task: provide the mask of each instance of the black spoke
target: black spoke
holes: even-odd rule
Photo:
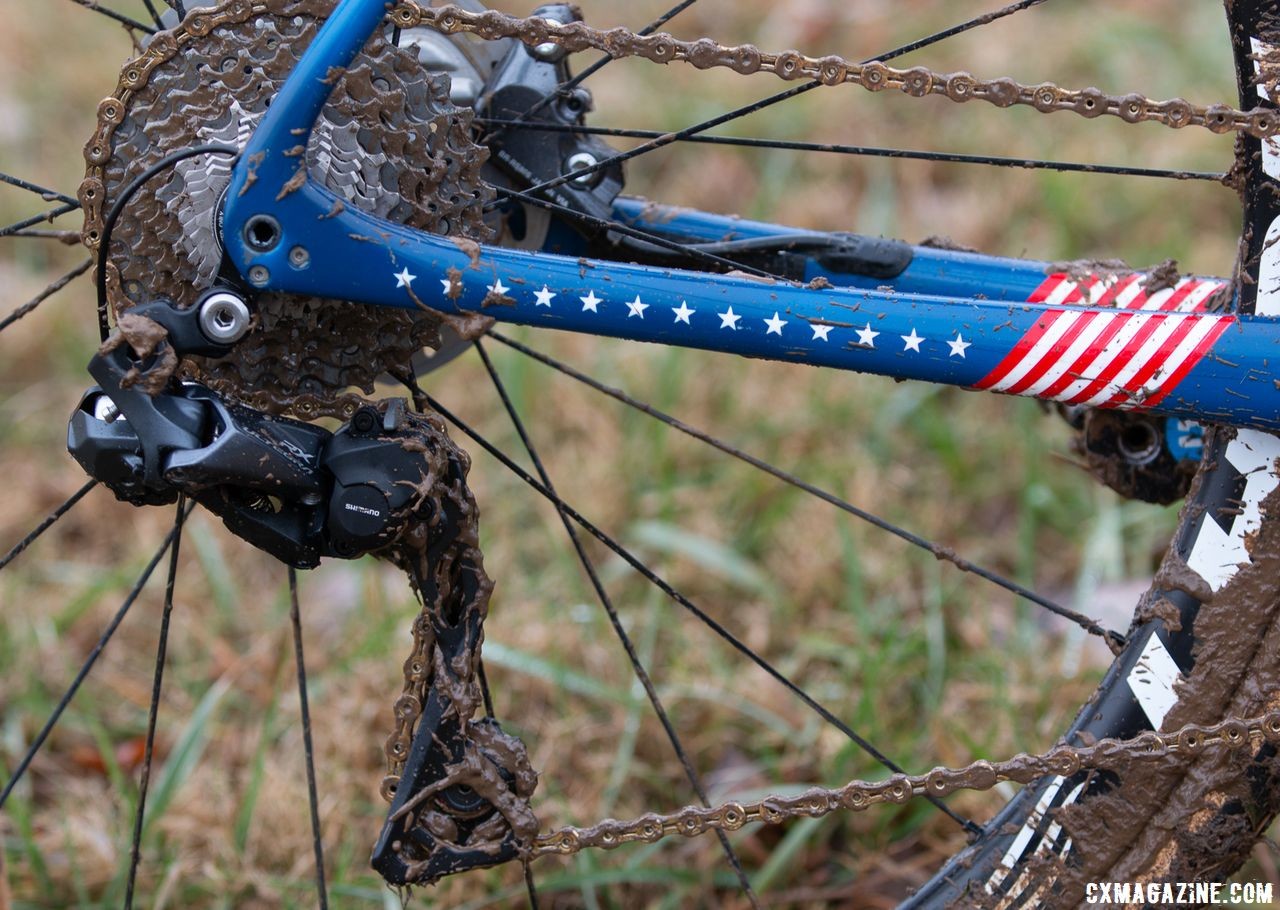
[[[2,808],[78,690],[165,554],[176,538],[180,525],[175,523],[158,550],[152,557],[66,691],[9,778],[0,794],[0,808]],[[187,517],[194,505],[187,505],[182,517]]]
[[[505,190],[506,195],[531,205],[561,214],[570,219],[591,227],[609,230],[691,257],[725,270],[735,270],[778,281],[786,280],[753,266],[735,261],[664,237],[634,228],[613,219],[602,219],[521,191]]]
[[[720,125],[746,116],[821,86],[822,82],[814,80],[802,85],[788,89],[674,133],[665,133],[632,149],[606,158],[591,165],[579,168],[528,188],[526,192],[535,194],[559,186],[583,176],[594,173],[619,162],[623,162]],[[952,36],[1012,14],[1045,0],[1020,0],[1012,4],[899,47],[881,55],[863,60],[864,64],[878,60],[883,62],[936,43]],[[501,198],[511,191],[498,190],[498,194]],[[493,208],[498,202],[486,205],[486,210]]]
[[[291,565],[288,569],[288,580],[290,595],[290,616],[292,625],[306,769],[310,817],[316,870],[316,889],[320,910],[327,910],[328,906],[323,850],[323,840],[319,815],[309,703],[297,585],[297,572]]]
[[[38,308],[40,304],[66,286],[76,278],[88,271],[92,264],[92,260],[86,260],[50,284],[32,299],[21,305],[6,316],[0,319],[0,332]]]
[[[552,503],[580,527],[621,558],[637,572],[702,623],[715,634],[782,685],[824,720],[844,735],[884,767],[895,774],[905,771],[783,673],[653,571],[637,557],[522,468],[498,448],[429,395],[425,395],[428,405],[457,427],[530,487]],[[926,799],[976,837],[981,832],[980,826],[956,813],[935,797],[925,794]]]
[[[164,26],[160,14],[154,4],[153,0],[143,0],[145,6],[148,12],[151,16],[157,29],[163,29]]]
[[[1102,637],[1113,650],[1123,647],[1126,638],[1116,631],[1107,629],[1083,614],[1065,607],[994,571],[973,563],[948,549],[856,506],[777,467],[727,443],[613,387],[607,385],[550,356],[541,353],[511,338],[491,331],[490,336],[511,348],[655,419],[788,484],[804,491],[879,529],[895,536],[966,572],[973,574],[1005,590],[1076,624],[1090,633]]]
[[[186,501],[184,496],[180,496],[177,505],[173,542],[169,555],[169,563],[162,617],[158,640],[157,653],[139,788],[138,803],[136,808],[124,905],[125,910],[131,910],[141,849],[141,843],[146,802],[151,772],[158,713],[160,701],[175,587]]]
[[[40,522],[40,524],[9,550],[0,560],[0,571],[5,568],[47,530],[72,508],[92,489],[97,485],[97,480],[90,480]]]
[[[496,718],[491,692],[484,663],[482,658],[477,658],[477,677],[481,690],[483,703],[487,716],[491,718]]]
[[[561,506],[557,496],[557,510],[564,529],[627,657],[693,789],[703,806],[710,807],[710,802],[703,782],[673,724],[652,680],[623,624],[615,606],[571,521]],[[497,371],[480,341],[476,339],[475,346],[509,417],[544,486],[553,496],[557,495],[550,477]],[[753,907],[759,909],[760,905],[737,854],[724,831],[717,830],[718,839],[740,885]]]
[[[524,192],[533,194],[557,187],[577,178],[655,150],[664,146],[747,115],[819,87],[823,83],[814,81],[788,89],[703,122],[646,142],[630,150],[607,157],[594,164],[576,169],[528,188]],[[515,194],[510,190],[495,187],[495,191],[500,198]],[[500,199],[486,205],[485,210],[490,210],[500,204]]]
[[[47,239],[56,240],[66,245],[75,245],[81,242],[81,232],[70,230],[38,229],[26,229],[14,233],[8,236],[15,238],[40,239]]]
[[[102,5],[101,0],[71,0],[76,4],[99,13],[124,25],[128,28],[134,29],[149,34],[155,34],[156,29],[128,16],[106,7]]]
[[[1228,175],[1224,172],[1176,170],[1062,161],[1044,159],[1007,157],[868,146],[858,146],[746,137],[695,135],[677,141],[691,143],[875,157],[1032,169],[1185,180],[1203,180],[1221,183]],[[656,130],[596,127],[478,117],[475,122],[485,125],[524,130],[586,134],[628,138],[655,139],[667,134]]]
[[[530,863],[527,861],[522,862],[523,872],[523,876],[526,888],[529,910],[540,910],[540,904],[538,894],[532,873]]]
[[[46,201],[59,201],[79,207],[77,199],[68,195],[45,187],[35,183],[0,171],[0,181],[36,194]]]
[[[56,218],[81,208],[78,203],[64,203],[64,204],[48,211],[29,217],[0,229],[0,238],[12,235],[39,224],[51,222]]]
[[[518,121],[522,122],[535,116],[547,107],[551,102],[579,85],[588,78],[601,70],[616,58],[606,53],[590,65],[546,94],[527,110],[520,114]],[[694,4],[698,0],[684,0],[636,33],[642,36],[651,34],[685,10]],[[501,128],[484,137],[482,144],[487,144],[494,138],[502,134],[505,130]]]
[[[1019,0],[1006,6],[900,46],[876,58],[882,62],[890,60],[937,43],[945,39],[972,29],[986,25],[1032,6],[1045,2],[1045,0]]]

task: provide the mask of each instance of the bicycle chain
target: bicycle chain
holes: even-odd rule
[[[921,66],[901,70],[877,61],[857,63],[836,55],[812,57],[791,49],[771,54],[749,44],[726,46],[707,38],[684,42],[665,33],[641,35],[619,26],[604,31],[579,22],[561,24],[540,18],[519,18],[495,11],[476,13],[451,5],[425,8],[410,0],[402,0],[391,12],[392,23],[401,28],[424,26],[449,34],[466,32],[488,40],[514,38],[530,46],[551,42],[571,53],[592,48],[616,58],[639,57],[663,64],[680,61],[700,69],[727,68],[743,75],[766,71],[786,80],[812,79],[827,85],[852,84],[874,92],[895,88],[911,96],[942,95],[956,102],[981,100],[999,107],[1030,106],[1042,112],[1073,111],[1085,117],[1114,116],[1131,123],[1153,121],[1175,129],[1198,125],[1216,133],[1239,132],[1262,138],[1273,135],[1280,129],[1280,113],[1259,107],[1246,112],[1224,104],[1196,105],[1181,98],[1157,102],[1138,93],[1111,96],[1096,88],[1065,89],[1049,82],[1030,85],[1005,77],[983,81],[966,72],[942,73]],[[1278,61],[1260,58],[1260,84],[1272,89],[1280,79]]]
[[[1229,719],[1210,726],[1190,724],[1170,733],[1149,732],[1128,740],[1104,739],[1084,748],[1061,745],[1041,754],[1022,753],[1002,762],[980,760],[958,769],[938,768],[921,775],[896,774],[874,783],[855,780],[837,788],[813,788],[795,796],[772,796],[752,803],[728,802],[709,808],[692,805],[668,814],[650,813],[628,821],[608,819],[588,828],[567,826],[539,836],[529,852],[531,856],[553,855],[568,856],[588,848],[612,849],[633,841],[650,843],[675,835],[691,837],[715,830],[734,831],[751,822],[775,824],[802,817],[821,817],[841,809],[861,812],[879,804],[901,804],[919,796],[945,797],[959,790],[986,791],[1003,781],[1027,784],[1054,774],[1068,779],[1083,770],[1103,770],[1137,760],[1151,761],[1177,755],[1196,756],[1209,747],[1241,748],[1257,739],[1280,744],[1280,711],[1248,719]]]
[[[1275,135],[1280,126],[1278,113],[1260,108],[1244,111],[1223,104],[1195,105],[1179,97],[1158,102],[1139,94],[1109,95],[1096,88],[1065,89],[1048,82],[1030,86],[1009,78],[981,80],[966,72],[940,73],[924,67],[893,68],[878,61],[855,63],[838,56],[811,57],[791,50],[768,54],[751,45],[724,46],[706,38],[686,42],[664,34],[643,36],[622,28],[599,30],[578,22],[562,25],[536,18],[518,18],[494,11],[475,13],[453,6],[426,8],[405,0],[389,11],[397,28],[430,27],[448,35],[464,31],[489,40],[513,38],[531,46],[551,42],[573,52],[593,48],[614,57],[639,57],[659,63],[684,62],[700,69],[727,68],[742,74],[769,72],[785,80],[809,79],[828,85],[853,84],[869,91],[898,90],[910,96],[942,95],[958,103],[977,99],[999,107],[1030,106],[1042,112],[1073,111],[1084,117],[1115,116],[1127,122],[1156,122],[1172,128],[1199,126],[1216,133],[1236,132],[1261,138]],[[1249,719],[1232,718],[1210,726],[1192,724],[1170,733],[1149,732],[1130,740],[1105,739],[1083,748],[1063,745],[1039,754],[1022,753],[1002,762],[979,760],[960,768],[938,768],[920,775],[896,774],[876,783],[854,780],[836,788],[813,788],[796,796],[771,796],[755,802],[728,802],[709,808],[692,804],[668,814],[650,813],[628,821],[608,819],[590,827],[563,827],[529,838],[528,819],[522,824],[526,856],[571,855],[588,848],[610,849],[635,841],[652,842],[671,836],[693,837],[714,830],[732,831],[754,822],[776,824],[802,817],[820,817],[841,809],[859,812],[879,804],[900,804],[920,796],[944,797],[960,790],[988,791],[1003,780],[1026,784],[1049,775],[1071,776],[1082,770],[1101,770],[1132,761],[1196,755],[1213,746],[1237,750],[1258,739],[1280,744],[1280,711]],[[405,692],[397,703],[397,728],[387,743],[388,773],[383,795],[389,795],[399,778],[407,736],[414,720],[413,701],[421,698],[431,635],[427,634],[428,605],[414,625],[414,652],[406,663]],[[122,76],[121,96],[108,99],[99,107],[99,129],[86,154],[94,165],[119,121],[123,102],[146,82],[152,65],[178,51],[179,44],[162,32],[142,60]],[[269,9],[264,0],[233,0],[213,11],[193,11],[182,23],[185,36],[205,36],[225,19],[241,18]],[[87,180],[80,197],[87,214],[84,240],[91,248],[97,245],[102,203],[99,185]],[[1261,60],[1259,83],[1272,88],[1280,79],[1274,60]],[[323,405],[318,396],[306,396],[312,408]],[[406,552],[395,561],[411,562]]]

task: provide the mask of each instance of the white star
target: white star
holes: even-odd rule
[[[965,357],[965,349],[971,345],[971,342],[967,342],[963,340],[962,336],[958,331],[956,340],[949,340],[946,342],[951,348],[949,356],[954,356]]]
[[[689,308],[686,301],[682,301],[680,308],[672,308],[672,311],[675,315],[675,322],[682,322],[688,325],[691,324],[689,318],[696,310]]]
[[[740,315],[734,313],[731,305],[725,313],[718,313],[721,320],[721,329],[727,328],[736,331],[737,326],[736,323],[741,319]]]
[[[767,326],[767,330],[766,334],[782,334],[782,327],[787,324],[787,320],[781,320],[778,313],[776,311],[771,319],[763,320]]]
[[[589,290],[588,296],[579,298],[583,305],[583,311],[589,310],[594,313],[598,313],[598,305],[604,301],[600,298],[595,297],[594,290]]]
[[[557,296],[554,292],[550,292],[545,284],[541,291],[535,293],[536,301],[536,306],[542,306],[551,307],[551,300]]]
[[[511,289],[501,283],[500,277],[495,277],[495,282],[493,285],[487,286],[487,290],[492,293],[498,295],[504,295]]]
[[[638,294],[634,301],[626,304],[629,310],[628,317],[637,316],[644,319],[644,311],[650,305],[642,303]]]
[[[922,336],[918,336],[913,326],[910,336],[900,336],[904,343],[904,351],[910,350],[911,351],[920,352],[920,343],[925,340]]]
[[[413,282],[418,277],[410,273],[406,266],[402,272],[394,275],[397,282],[396,289],[407,287],[411,288]]]
[[[446,296],[453,294],[455,286],[453,278],[440,279]],[[457,286],[460,288],[462,282],[458,281]]]
[[[871,329],[870,325],[868,322],[863,329],[856,332],[859,340],[859,344],[868,348],[875,348],[874,340],[880,333]]]
[[[813,336],[811,340],[821,340],[825,342],[829,340],[828,336],[834,326],[829,325],[814,324],[810,323],[813,331]]]

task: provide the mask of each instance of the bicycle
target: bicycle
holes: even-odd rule
[[[1269,811],[1265,778],[1276,728],[1267,700],[1269,666],[1231,667],[1234,657],[1267,629],[1267,527],[1275,417],[1264,405],[1272,327],[1264,297],[1250,316],[1251,290],[1269,279],[1271,204],[1263,177],[1275,118],[1265,104],[1250,112],[938,75],[927,71],[589,31],[585,26],[398,5],[392,27],[476,31],[495,41],[518,35],[526,43],[493,69],[486,130],[513,183],[496,194],[611,233],[580,240],[551,229],[533,253],[478,245],[486,209],[505,212],[509,234],[524,239],[526,210],[499,207],[478,184],[479,151],[437,81],[409,71],[426,103],[388,78],[400,59],[381,42],[388,62],[348,78],[349,109],[329,121],[325,150],[332,173],[343,173],[341,129],[387,104],[405,104],[382,123],[391,134],[408,122],[439,137],[432,174],[393,198],[337,197],[309,181],[304,142],[339,73],[384,21],[383,3],[345,0],[254,125],[206,111],[219,141],[116,162],[111,143],[156,70],[178,59],[173,37],[161,35],[123,76],[120,96],[103,103],[82,195],[88,244],[135,249],[181,206],[147,187],[178,173],[189,195],[217,197],[189,161],[237,156],[221,205],[222,247],[238,278],[216,257],[196,262],[219,284],[199,289],[172,281],[171,246],[123,271],[106,255],[98,260],[103,342],[113,321],[119,332],[92,361],[97,384],[72,418],[71,449],[95,478],[135,503],[200,501],[240,536],[300,569],[327,557],[382,551],[406,570],[428,604],[417,626],[384,787],[393,807],[374,861],[391,882],[430,880],[459,866],[707,830],[737,830],[749,820],[775,821],[997,783],[986,767],[771,800],[535,838],[528,808],[533,773],[521,745],[493,721],[471,719],[482,703],[477,649],[487,593],[465,486],[466,458],[444,437],[442,418],[270,386],[251,347],[299,328],[273,291],[431,312],[426,326],[378,316],[367,333],[385,336],[375,370],[367,344],[329,365],[329,384],[363,386],[385,371],[406,382],[419,413],[442,415],[501,461],[504,457],[418,388],[406,354],[441,324],[474,341],[493,318],[871,371],[1140,413],[1134,420],[1068,413],[1143,495],[1165,499],[1184,485],[1200,444],[1210,451],[1176,542],[1136,625],[1122,636],[998,577],[983,576],[1072,619],[1113,646],[1118,660],[1068,736],[1081,748],[1002,766],[1002,774],[1030,785],[910,902],[1074,900],[1089,876],[1139,877],[1155,855],[1169,878],[1197,879],[1248,848]],[[823,235],[614,200],[621,176],[566,95],[562,124],[538,119],[542,95],[564,83],[561,44],[748,71],[771,68],[810,86],[843,82],[1015,104],[1234,132],[1241,140],[1248,244],[1240,283],[1167,274],[1068,270],[849,235]],[[1260,31],[1261,6],[1237,3],[1230,12],[1246,103],[1255,60],[1268,81],[1268,55],[1243,41]],[[1182,785],[1223,796],[1180,840],[1158,813]],[[179,39],[193,41],[254,19],[251,4],[231,4],[211,12],[190,10]],[[432,589],[441,516],[464,584],[461,604]],[[1107,842],[1107,821],[1143,806],[1159,848]],[[560,500],[541,468],[523,479],[635,569],[647,571],[631,554]],[[1204,667],[1207,648],[1218,681],[1233,671],[1255,698],[1231,709]],[[526,132],[565,136],[573,154],[554,154],[511,137]],[[341,419],[339,430],[262,415],[284,400],[297,416]],[[1254,778],[1218,762],[1225,745],[1254,752]],[[428,651],[466,618],[473,625],[444,661]],[[1167,735],[1116,748],[1090,742],[1164,726]],[[283,16],[260,48],[282,56],[294,38]],[[451,700],[426,679],[457,658]],[[173,298],[136,299],[152,275],[173,286]],[[1194,417],[1240,426],[1199,442]],[[1175,754],[1210,753],[1184,782]],[[197,365],[180,385],[164,346]],[[963,557],[916,539],[940,559],[981,573]],[[648,265],[598,263],[603,245]],[[239,54],[219,57],[227,85],[239,79]],[[303,311],[313,335],[330,328],[318,312]],[[796,693],[830,722],[841,722],[809,695]],[[1129,779],[1089,773],[1124,765]],[[202,250],[216,233],[190,228]],[[668,587],[663,590],[692,612],[697,605]],[[428,297],[414,282],[440,281]],[[1219,842],[1208,857],[1196,837]],[[720,841],[737,869],[729,837]]]

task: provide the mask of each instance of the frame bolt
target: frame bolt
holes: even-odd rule
[[[270,279],[270,272],[266,267],[260,265],[252,267],[249,271],[249,281],[256,287],[265,287]]]
[[[310,257],[309,252],[304,246],[295,246],[290,250],[289,257],[290,264],[297,269],[304,269],[308,267],[310,263]]]

